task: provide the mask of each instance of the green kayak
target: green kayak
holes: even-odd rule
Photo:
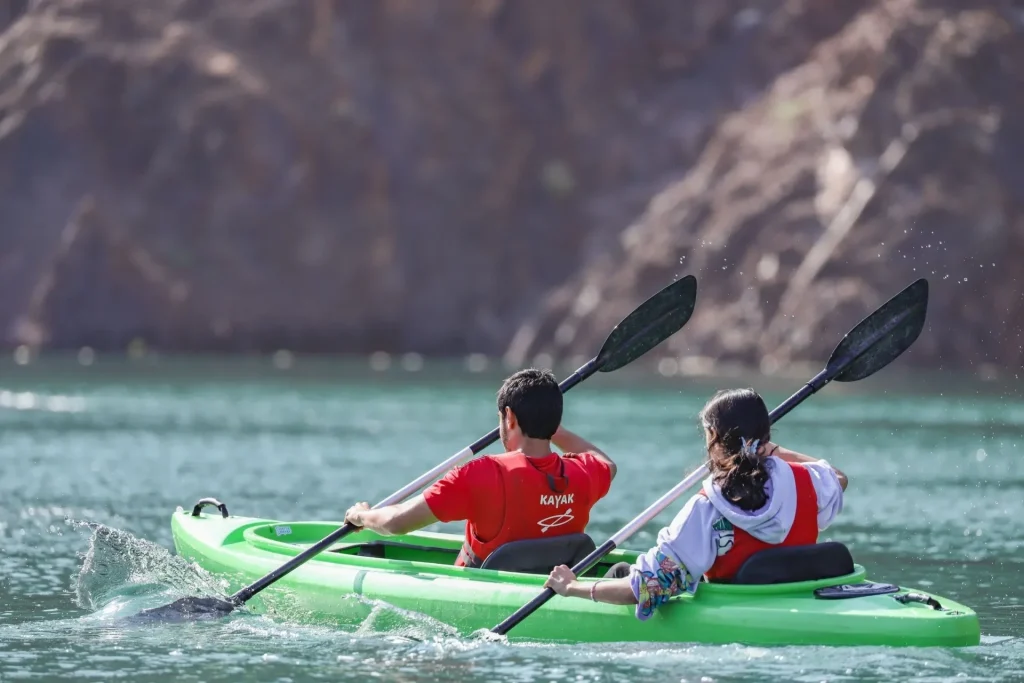
[[[974,610],[945,598],[891,587],[888,594],[856,595],[857,587],[885,586],[867,582],[864,568],[855,564],[853,573],[830,579],[771,585],[702,584],[696,595],[676,597],[645,622],[634,617],[634,608],[556,597],[510,632],[510,640],[569,642],[635,641],[658,642],[742,643],[754,645],[835,645],[968,646],[980,643],[979,624]],[[248,606],[319,622],[353,626],[363,623],[380,602],[439,620],[465,635],[494,626],[543,590],[544,575],[454,567],[462,537],[450,534],[422,532],[384,538],[362,530],[285,576]],[[341,526],[339,522],[288,522],[177,511],[172,518],[172,531],[178,553],[238,588],[267,573]],[[614,562],[635,560],[637,551],[615,550],[589,573],[601,577]]]

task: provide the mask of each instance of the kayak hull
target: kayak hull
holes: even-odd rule
[[[978,618],[972,609],[937,595],[942,611],[917,603],[902,604],[890,594],[834,600],[816,599],[813,590],[826,586],[859,583],[867,577],[862,566],[851,575],[826,580],[767,586],[701,584],[695,596],[681,596],[660,607],[647,622],[636,619],[633,606],[618,606],[556,596],[508,634],[509,639],[560,642],[686,642],[764,645],[808,645],[971,646],[980,641]],[[284,577],[246,604],[249,609],[276,613],[304,621],[354,627],[373,619],[373,628],[384,630],[430,617],[464,635],[491,628],[543,590],[543,576],[452,566],[462,538],[451,534],[421,532],[386,538],[361,530]],[[284,522],[262,519],[201,514],[198,518],[182,510],[172,516],[172,531],[177,553],[225,580],[232,592],[263,576],[340,526],[339,522]],[[358,545],[384,540],[388,557],[355,556]],[[595,570],[602,573],[613,562],[635,560],[636,551],[616,550]]]

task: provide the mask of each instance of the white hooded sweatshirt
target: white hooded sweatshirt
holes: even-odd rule
[[[735,506],[725,498],[710,476],[703,483],[704,496],[694,495],[668,526],[659,532],[656,546],[638,558],[630,573],[631,586],[638,602],[635,616],[642,620],[649,618],[656,608],[672,597],[684,592],[695,593],[702,575],[711,568],[717,557],[729,551],[733,543],[733,527],[739,527],[761,541],[772,544],[781,543],[790,532],[796,513],[797,498],[795,479],[791,468],[777,456],[768,458],[769,480],[766,485],[767,503],[756,511],[747,511]],[[843,492],[836,473],[825,460],[802,464],[811,476],[817,499],[819,531],[827,528],[843,508]]]

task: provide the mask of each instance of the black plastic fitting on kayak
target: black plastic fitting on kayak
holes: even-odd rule
[[[941,605],[935,598],[918,593],[909,592],[902,595],[894,595],[893,598],[899,602],[906,604],[911,602],[915,602],[925,604],[936,610],[941,610],[943,609]]]
[[[226,505],[215,498],[207,497],[199,500],[195,505],[191,514],[194,518],[200,516],[201,510],[205,507],[214,507],[219,510],[223,518],[229,518],[229,513]]]
[[[815,597],[821,599],[847,599],[896,593],[900,590],[899,586],[893,584],[865,581],[855,584],[845,584],[829,586],[814,590]]]

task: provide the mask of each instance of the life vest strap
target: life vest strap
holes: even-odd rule
[[[482,566],[483,562],[473,551],[468,542],[464,541],[458,558],[463,564],[463,566],[473,568],[479,568]]]

